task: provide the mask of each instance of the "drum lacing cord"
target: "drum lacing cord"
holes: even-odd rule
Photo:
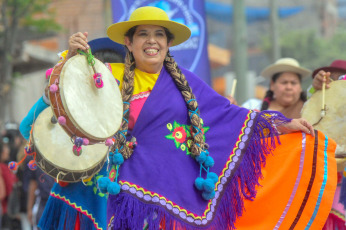
[[[59,170],[59,174],[58,172],[56,179],[56,182],[59,183],[59,176],[61,173],[64,177],[66,174],[68,174],[60,171]]]
[[[87,52],[81,51],[83,50],[78,50],[79,53],[85,56],[89,65],[93,67],[95,64],[94,56],[92,54],[90,50],[89,48]]]
[[[93,55],[92,54],[90,49],[88,49],[87,53],[82,51],[83,50],[78,50],[78,52],[86,57],[88,63],[92,68],[94,73],[93,75],[95,86],[98,88],[102,88],[104,84],[103,83],[102,78],[102,74],[97,72],[95,68],[95,60]]]

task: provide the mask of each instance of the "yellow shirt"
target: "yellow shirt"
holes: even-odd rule
[[[130,100],[130,107],[129,126],[129,130],[132,130],[136,122],[140,112],[146,100],[149,96],[158,78],[159,74],[151,74],[135,69],[134,82],[134,89],[133,94]],[[120,90],[122,89],[122,85],[124,72],[124,64],[120,63],[111,63],[113,64],[108,64],[108,66],[112,72],[113,75],[118,82]]]

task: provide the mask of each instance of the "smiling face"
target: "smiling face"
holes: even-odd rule
[[[140,25],[137,26],[132,38],[125,36],[125,44],[131,53],[132,51],[136,64],[136,68],[144,72],[151,73],[160,73],[165,58],[172,41],[168,42],[167,36],[165,31],[163,27],[159,26],[151,25]]]
[[[272,90],[274,94],[274,98],[280,105],[285,107],[293,105],[299,101],[300,99],[300,95],[302,91],[301,85],[299,77],[296,73],[288,72],[284,72],[280,74],[280,75],[276,80],[275,82],[271,81],[270,89]]]

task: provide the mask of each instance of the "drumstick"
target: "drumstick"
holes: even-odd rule
[[[235,93],[236,83],[237,85],[237,79],[233,79],[233,81],[231,93],[231,97],[233,98]]]
[[[322,105],[321,116],[324,117],[325,115],[325,93],[326,81],[326,77],[324,74],[323,81],[324,79],[322,86]]]

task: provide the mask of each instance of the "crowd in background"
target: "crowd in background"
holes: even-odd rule
[[[26,166],[30,159],[31,158],[22,159],[25,157],[24,148],[27,142],[21,135],[18,128],[18,124],[14,123],[7,123],[1,128],[0,137],[0,203],[0,229],[5,230],[28,230],[35,229],[35,218],[37,218],[38,209],[37,206],[40,199],[47,199],[51,188],[47,188],[46,195],[40,190],[38,185],[42,184],[44,187],[51,186],[45,183],[45,177],[36,175],[40,171],[32,171]],[[25,161],[21,164],[14,173],[8,169],[8,163],[12,161],[19,162],[23,159]]]

